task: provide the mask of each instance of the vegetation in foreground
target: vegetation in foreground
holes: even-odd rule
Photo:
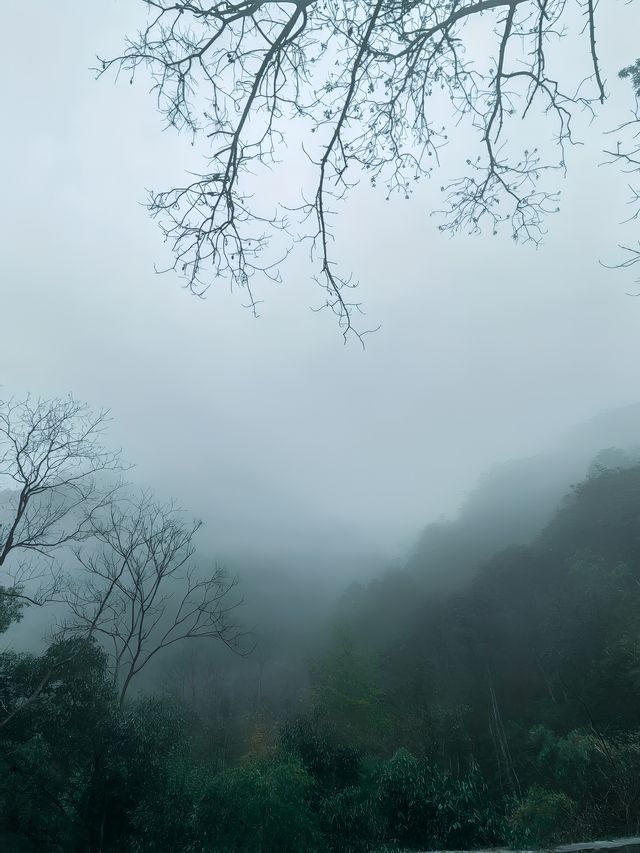
[[[349,588],[309,664],[307,682],[286,694],[270,691],[259,638],[254,653],[261,662],[259,691],[250,693],[228,689],[180,691],[170,678],[162,690],[124,694],[107,651],[92,632],[63,634],[38,655],[5,649],[0,655],[0,849],[12,851],[349,851],[481,848],[495,845],[530,846],[638,831],[640,814],[640,466],[621,453],[606,453],[531,543],[502,549],[451,590],[433,592],[424,567],[437,554],[440,570],[447,568],[448,554],[460,556],[461,523],[428,533],[412,561],[366,585]],[[25,614],[26,602],[6,586],[0,599],[0,629],[5,632]],[[192,684],[201,686],[214,665],[205,636],[194,639],[203,651]]]

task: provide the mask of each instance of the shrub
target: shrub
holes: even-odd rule
[[[382,822],[379,815],[377,799],[368,785],[358,787],[348,787],[333,793],[322,802],[320,810],[321,828],[328,847],[334,851],[348,851],[352,853],[359,851],[369,851],[382,842]]]
[[[200,835],[204,839],[206,851],[261,851],[265,853],[297,853],[302,850],[309,851],[315,850],[318,838],[317,821],[308,801],[313,781],[300,762],[293,761],[252,761],[223,772],[214,777],[207,787],[199,806],[197,821]]]
[[[381,768],[378,781],[378,795],[380,812],[386,826],[386,835],[389,840],[405,846],[441,845],[446,846],[473,846],[497,841],[501,833],[502,823],[500,810],[490,801],[486,786],[477,771],[462,779],[452,777],[427,760],[419,760],[402,748]]]
[[[531,786],[524,799],[515,805],[509,817],[512,842],[517,844],[528,843],[540,845],[562,840],[570,825],[575,811],[575,804],[564,792],[547,790],[538,786]]]
[[[360,754],[355,748],[336,743],[329,732],[318,730],[307,718],[300,718],[283,726],[280,737],[280,745],[285,752],[299,760],[305,768],[314,778],[323,791],[356,786],[359,782],[361,773]]]

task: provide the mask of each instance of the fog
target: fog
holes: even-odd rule
[[[579,838],[640,834],[640,515],[640,299],[633,269],[611,269],[638,240],[627,173],[604,162],[632,108],[632,87],[617,73],[637,59],[639,27],[633,3],[598,12],[597,51],[609,97],[596,114],[577,108],[566,167],[541,174],[545,189],[562,193],[541,246],[519,245],[505,233],[448,237],[439,229],[443,187],[476,152],[463,126],[457,129],[438,93],[429,104],[452,138],[438,153],[440,167],[405,200],[371,187],[365,172],[335,215],[335,259],[358,280],[359,328],[371,334],[345,336],[318,285],[307,242],[297,241],[281,266],[282,282],[252,281],[258,316],[247,306],[248,295],[221,277],[198,299],[170,267],[174,256],[145,206],[149,190],[175,186],[201,167],[207,144],[165,127],[146,73],[96,76],[97,57],[115,56],[145,20],[145,3],[131,0],[32,2],[3,9],[0,247],[0,626],[0,848],[5,850],[218,851],[543,849]],[[300,123],[286,133],[283,164],[257,176],[254,188],[262,209],[297,205],[315,178]],[[464,47],[486,60],[487,27],[521,10],[587,23],[594,6],[517,2],[472,16]],[[590,73],[587,37],[584,44],[551,38],[544,55],[576,87]],[[558,148],[552,125],[534,109],[509,137],[516,147]],[[77,400],[110,414],[104,436],[89,430],[76,457],[68,436],[91,420]],[[40,433],[27,404],[7,423],[7,400],[30,396],[52,415]],[[397,4],[401,31],[412,14],[461,9],[443,4]],[[316,4],[328,14],[372,14],[366,4]]]
[[[625,212],[627,181],[613,168],[601,168],[602,130],[613,126],[629,105],[629,94],[616,71],[634,56],[634,40],[622,6],[600,35],[600,50],[612,99],[594,127],[583,129],[584,146],[570,150],[561,212],[549,220],[549,234],[540,250],[512,245],[507,237],[444,238],[428,211],[438,204],[439,178],[423,184],[410,202],[385,201],[383,196],[363,187],[341,211],[339,250],[345,265],[357,272],[368,325],[382,327],[367,338],[365,351],[354,340],[344,346],[333,315],[309,310],[318,302],[305,252],[294,255],[283,269],[284,284],[259,287],[259,319],[243,308],[244,296],[216,285],[203,301],[190,295],[172,272],[158,277],[153,268],[169,258],[158,231],[144,209],[145,188],[163,186],[197,160],[187,138],[165,131],[144,83],[94,79],[95,54],[110,55],[139,21],[135,4],[111,2],[91,5],[70,1],[63,6],[16,4],[6,11],[2,87],[5,120],[0,149],[4,170],[1,234],[3,265],[1,376],[4,393],[73,394],[113,413],[112,437],[136,466],[134,477],[176,497],[207,523],[211,539],[224,554],[237,548],[266,555],[326,548],[389,559],[405,554],[426,522],[454,513],[481,473],[499,461],[531,455],[599,412],[637,400],[639,303],[626,294],[634,284],[628,275],[603,269],[597,261],[613,259],[627,231],[618,224]]]

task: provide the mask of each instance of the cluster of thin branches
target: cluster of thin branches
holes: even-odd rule
[[[241,602],[240,598],[232,599],[229,595],[237,584],[237,578],[228,575],[224,569],[216,565],[208,572],[202,572],[194,563],[194,538],[202,524],[197,521],[189,522],[174,503],[160,504],[146,491],[114,504],[94,521],[94,537],[98,547],[89,553],[78,550],[76,557],[85,570],[80,581],[69,592],[67,599],[71,614],[65,632],[95,636],[104,640],[111,650],[112,674],[122,702],[133,679],[154,657],[168,647],[188,639],[214,639],[239,652],[246,632],[232,622],[232,614]]]
[[[123,470],[119,451],[108,449],[103,443],[103,435],[108,423],[108,412],[94,412],[85,404],[71,398],[47,400],[28,397],[23,400],[0,400],[0,567],[8,573],[2,578],[6,596],[13,590],[23,598],[36,603],[51,599],[60,588],[62,575],[54,563],[56,555],[63,546],[86,539],[91,535],[94,515],[111,503],[120,486],[119,480],[110,481]],[[24,587],[44,578],[44,584],[30,598]],[[9,572],[6,565],[10,557],[14,558]],[[51,566],[43,569],[41,557]]]
[[[71,397],[47,400],[28,397],[23,400],[0,400],[0,631],[19,618],[24,604],[66,603],[69,615],[60,629],[59,637],[94,638],[111,649],[112,677],[122,703],[133,679],[163,650],[185,640],[212,638],[239,652],[249,651],[248,636],[230,617],[242,600],[231,595],[238,581],[217,565],[205,570],[195,564],[195,538],[202,522],[186,520],[183,511],[173,503],[159,504],[147,491],[137,494],[119,478],[124,468],[119,451],[110,450],[103,440],[109,418],[107,411],[96,412]],[[25,702],[35,701],[55,672],[50,668]],[[0,720],[0,727],[13,717],[19,706]],[[82,646],[70,644],[69,660]]]
[[[572,140],[571,119],[576,108],[588,108],[606,97],[596,49],[596,0],[576,0],[585,25],[579,36],[591,61],[590,93],[567,92],[549,70],[548,45],[566,34],[575,6],[566,0],[218,0],[144,0],[149,12],[148,23],[117,57],[101,61],[100,74],[112,69],[132,75],[143,65],[151,75],[158,106],[169,124],[208,139],[207,168],[178,187],[151,194],[149,204],[174,252],[174,266],[194,293],[202,295],[218,275],[246,289],[255,311],[252,281],[257,272],[279,278],[279,258],[274,252],[284,231],[294,240],[309,238],[325,305],[336,313],[345,334],[355,330],[354,280],[339,272],[332,251],[334,206],[364,174],[391,193],[411,196],[415,182],[430,174],[449,135],[435,102],[444,96],[453,107],[453,124],[468,118],[483,153],[467,162],[467,173],[444,187],[443,230],[455,232],[507,226],[515,239],[540,241],[546,215],[558,208],[556,196],[542,188],[539,179],[545,170],[564,167],[564,146]],[[296,120],[305,139],[304,147],[315,166],[316,190],[297,207],[266,213],[251,192],[257,165],[271,166],[284,153]],[[513,152],[506,143],[513,117],[524,117],[533,109],[545,113],[554,126],[557,156],[547,163],[537,151]],[[481,17],[487,22],[492,43],[482,62],[472,60],[470,22]]]
[[[610,158],[609,163],[621,165],[624,173],[634,177],[640,173],[640,58],[632,65],[620,71],[620,77],[630,79],[636,96],[636,102],[632,117],[615,130],[615,134],[620,137],[626,138],[626,143],[618,141],[615,147],[604,151]],[[640,264],[640,240],[637,246],[619,245],[620,250],[624,253],[623,259],[614,266],[625,270]],[[640,186],[631,182],[628,187],[630,192],[629,205],[632,211],[626,219],[625,223],[640,221]]]

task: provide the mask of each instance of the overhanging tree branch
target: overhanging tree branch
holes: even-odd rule
[[[87,539],[91,534],[93,516],[111,503],[119,487],[112,477],[123,470],[119,452],[110,450],[103,443],[103,435],[108,419],[108,412],[92,412],[90,408],[72,398],[45,400],[28,397],[20,402],[12,399],[0,401],[0,569],[5,569],[11,582],[13,596],[22,594],[26,601],[41,603],[59,591],[60,576],[55,566],[45,570],[32,558],[41,557],[51,562],[61,547]],[[30,596],[25,587],[47,575],[49,583]]]
[[[557,193],[545,185],[545,174],[565,167],[565,146],[573,141],[571,123],[574,112],[604,101],[606,92],[596,48],[597,2],[577,3],[586,20],[583,32],[570,30],[574,5],[568,0],[431,0],[289,0],[261,0],[169,2],[145,0],[149,13],[148,25],[128,43],[122,55],[101,62],[100,75],[111,69],[132,75],[143,66],[151,76],[158,106],[168,123],[207,143],[207,168],[183,185],[151,194],[148,209],[157,217],[175,255],[173,264],[193,293],[202,296],[217,278],[245,288],[255,312],[254,279],[259,273],[280,281],[280,261],[297,241],[308,239],[325,306],[336,314],[344,334],[362,334],[354,319],[361,304],[349,298],[355,281],[340,271],[330,249],[334,235],[332,210],[364,176],[387,193],[411,197],[415,183],[430,175],[450,132],[442,122],[443,100],[449,103],[450,123],[474,131],[470,147],[481,152],[468,159],[466,173],[443,184],[442,231],[453,233],[506,228],[515,240],[541,241],[547,216],[558,208]],[[274,167],[298,131],[318,177],[313,191],[298,204],[283,200],[274,213],[255,192],[257,169]],[[549,72],[548,42],[566,36],[581,39],[592,66],[590,94],[573,93]],[[534,108],[555,124],[557,146],[543,153],[534,145],[522,152],[507,144],[516,119],[526,118]],[[491,49],[474,54],[466,25],[484,19]]]

